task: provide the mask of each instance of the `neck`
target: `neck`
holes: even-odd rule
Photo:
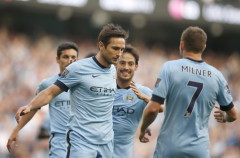
[[[202,53],[198,53],[188,52],[184,52],[183,56],[184,58],[188,58],[199,61],[202,60]]]
[[[111,64],[106,61],[103,56],[99,51],[96,56],[96,58],[100,64],[104,66],[104,67],[108,67],[107,68],[111,66]]]
[[[133,80],[125,80],[117,79],[117,84],[121,89],[125,89],[125,88],[129,87],[132,81]]]

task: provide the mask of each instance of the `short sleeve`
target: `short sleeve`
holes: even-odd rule
[[[44,82],[46,80],[43,80],[39,85],[37,91],[36,90],[36,95],[45,89],[46,89],[46,86]]]
[[[220,74],[219,77],[219,91],[218,93],[217,100],[222,110],[223,109],[225,111],[231,108],[232,108],[232,103],[233,99],[229,88],[228,85],[227,81],[224,78],[222,74]]]
[[[79,77],[80,77],[79,73],[76,71],[76,67],[78,66],[76,62],[68,66],[60,76],[60,78],[58,78],[58,79],[54,84],[60,87],[62,90],[67,91],[68,89],[77,85],[80,83]]]
[[[168,67],[167,64],[164,64],[163,68],[162,69],[159,74],[157,79],[155,85],[153,92],[154,97],[155,96],[159,96],[157,97],[163,98],[165,99],[168,93],[169,87],[169,70],[166,68]]]

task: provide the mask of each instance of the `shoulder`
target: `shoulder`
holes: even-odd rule
[[[90,67],[88,66],[92,64],[91,59],[92,58],[84,58],[86,59],[81,59],[74,62],[68,66],[67,67],[66,69],[69,71],[74,71],[83,69],[88,67]]]
[[[135,83],[136,87],[142,92],[146,94],[152,93],[152,90],[150,88],[137,83]]]
[[[60,76],[56,75],[51,77],[50,77],[42,80],[40,84],[39,85],[39,89],[40,91],[48,87],[54,83],[59,77]]]
[[[206,66],[207,68],[208,66],[208,70],[212,72],[212,75],[213,73],[215,77],[221,80],[225,79],[224,78],[224,77],[221,71],[216,68],[213,66],[205,62],[204,62]]]

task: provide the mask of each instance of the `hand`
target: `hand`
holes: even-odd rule
[[[140,142],[145,143],[149,142],[149,138],[145,137],[146,132],[148,135],[149,136],[151,136],[151,132],[150,129],[146,129],[143,133],[141,130],[139,138]]]
[[[131,82],[130,86],[139,99],[141,99],[147,102],[149,102],[150,98],[139,90],[134,83],[135,82]]]
[[[24,107],[20,107],[17,112],[15,116],[15,120],[16,118],[17,123],[19,123],[21,116],[28,114],[31,110],[29,106],[22,106]]]
[[[222,111],[221,111],[219,107],[215,106],[215,107],[217,110],[218,111],[214,111],[214,116],[217,121],[217,122],[221,123],[225,123],[227,121],[226,116],[227,118],[226,114],[227,116],[226,112]]]
[[[16,147],[17,146],[18,138],[18,132],[13,132],[9,138],[7,144],[7,148],[9,152],[12,152],[13,151],[13,147]]]

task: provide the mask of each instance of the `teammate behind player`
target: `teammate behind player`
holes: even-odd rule
[[[182,59],[166,62],[163,67],[158,77],[151,100],[145,109],[143,115],[143,121],[141,125],[141,133],[139,137],[141,142],[146,142],[150,141],[145,136],[145,131],[150,124],[152,123],[163,106],[164,101],[166,100],[165,117],[157,143],[154,155],[154,158],[176,158],[183,157],[206,158],[210,158],[209,145],[208,123],[209,117],[216,101],[220,104],[220,109],[226,112],[225,121],[231,122],[237,119],[237,114],[232,101],[232,97],[228,88],[228,85],[220,71],[213,67],[202,61],[202,52],[205,50],[207,37],[206,33],[200,27],[189,27],[182,32],[182,34],[179,48]]]
[[[67,123],[70,117],[69,115],[70,111],[70,96],[69,92],[64,92],[53,98],[49,104],[50,125],[50,129],[51,137],[49,141],[49,145],[50,149],[49,156],[52,158],[58,158],[65,157],[66,153],[65,140],[66,135],[65,135],[67,128]],[[78,52],[78,48],[76,44],[71,42],[65,42],[61,44],[60,44],[57,49],[57,55],[56,60],[59,65],[59,70],[60,70],[59,74],[43,80],[38,89],[38,93],[42,91],[50,86],[58,79],[60,75],[68,65],[77,60]],[[12,145],[16,143],[16,141],[18,138],[18,133],[20,130],[22,128],[30,121],[37,111],[38,110],[32,110],[31,112],[24,116],[23,116],[21,120],[19,120],[18,124],[14,130],[13,131],[8,141],[7,146],[8,150],[12,152]]]
[[[139,56],[137,50],[130,46],[126,46],[121,57],[120,57],[118,62],[116,66],[117,72],[117,92],[114,99],[113,110],[113,119],[114,141],[114,151],[113,158],[131,158],[133,149],[135,134],[141,119],[142,113],[145,107],[149,101],[152,91],[147,87],[137,84],[132,81],[134,74],[138,67]]]
[[[84,158],[95,158],[97,157],[112,158],[113,148],[113,138],[112,111],[114,96],[116,88],[116,78],[115,76],[116,72],[115,67],[111,64],[115,64],[120,56],[125,47],[125,40],[128,36],[128,33],[118,25],[109,24],[104,26],[99,34],[98,43],[99,51],[96,56],[80,60],[68,66],[58,80],[51,86],[42,92],[29,104],[19,109],[16,115],[17,121],[20,117],[20,115],[24,115],[35,109],[39,108],[52,100],[57,95],[64,91],[68,91],[70,88],[71,112],[69,123],[69,129],[67,133],[67,140],[68,144],[66,157],[79,157],[84,156]]]

